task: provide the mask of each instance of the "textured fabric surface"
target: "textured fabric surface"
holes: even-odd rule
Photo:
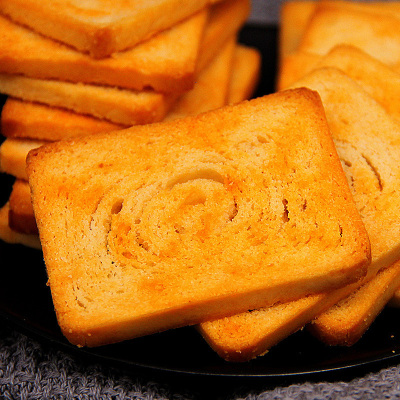
[[[255,389],[250,386],[232,390],[228,387],[218,391],[218,386],[209,385],[191,390],[189,385],[183,389],[169,386],[168,383],[141,377],[124,375],[117,371],[107,369],[103,366],[79,362],[71,355],[44,345],[29,337],[4,325],[0,329],[0,399],[78,399],[89,400],[93,399],[116,400],[128,399],[143,400],[184,400],[210,399],[233,400],[328,399],[332,400],[365,399],[400,399],[400,366],[394,366],[347,381],[306,383],[264,388],[260,386]]]

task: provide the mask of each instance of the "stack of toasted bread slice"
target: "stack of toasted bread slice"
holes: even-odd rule
[[[305,326],[328,345],[350,345],[359,340],[387,303],[397,307],[400,282],[400,247],[399,198],[400,171],[397,160],[400,156],[400,136],[399,111],[397,91],[399,87],[398,40],[395,27],[399,22],[400,2],[379,2],[357,3],[342,1],[293,1],[286,2],[282,10],[277,81],[277,90],[306,87],[318,92],[324,106],[328,124],[354,199],[370,238],[372,259],[366,276],[355,284],[324,294],[308,296],[293,302],[283,303],[200,324],[199,329],[210,344],[222,357],[231,360],[248,360],[267,351],[273,345],[291,333]]]
[[[106,37],[104,46],[96,51],[72,32],[67,47],[63,45],[62,61],[48,71],[49,76],[29,76],[37,69],[34,62],[9,60],[9,64],[19,68],[3,87],[24,88],[24,93],[36,93],[55,102],[75,86],[80,96],[68,95],[67,108],[35,103],[24,97],[7,99],[2,116],[2,133],[7,137],[0,149],[0,168],[17,178],[8,202],[0,212],[0,235],[5,240],[42,248],[57,318],[65,337],[77,346],[99,346],[193,324],[208,343],[224,360],[247,361],[263,354],[288,335],[304,327],[328,345],[350,345],[359,340],[386,304],[399,305],[396,289],[400,287],[400,167],[400,129],[398,99],[400,41],[392,28],[400,20],[400,6],[397,2],[355,4],[345,1],[287,1],[282,11],[276,93],[248,101],[257,78],[260,55],[236,42],[237,28],[223,39],[221,27],[227,8],[244,4],[243,0],[225,1],[201,9],[183,22],[203,30],[194,62],[186,73],[167,83],[167,68],[159,67],[160,74],[137,74],[128,88],[106,80],[116,61],[131,51],[143,57],[142,49],[161,34],[145,36],[129,50],[114,47],[112,58],[101,58],[115,43],[106,29],[95,37]],[[155,120],[126,123],[129,113],[122,99],[118,111],[110,107],[108,92],[116,87],[125,93],[159,95]],[[61,76],[71,59],[67,52],[81,53],[79,64],[90,72],[99,61],[101,73],[81,73],[91,81],[81,82]],[[25,0],[12,0],[1,12],[11,20],[19,18],[15,5],[20,3],[32,10],[34,30],[43,9]],[[97,92],[91,117],[81,110],[92,90]],[[37,66],[44,61],[37,52]],[[117,82],[127,78],[122,72]]]
[[[118,130],[134,125],[144,124],[196,114],[234,102],[238,102],[251,96],[258,82],[261,60],[259,51],[237,42],[238,33],[248,17],[250,6],[249,0],[236,0],[189,2],[183,7],[170,0],[147,4],[133,0],[129,6],[134,11],[127,13],[127,2],[118,2],[109,9],[109,2],[97,2],[83,5],[76,7],[69,1],[57,1],[58,12],[54,12],[55,2],[43,2],[39,5],[31,1],[9,2],[0,6],[1,43],[0,48],[0,92],[8,96],[1,114],[1,131],[5,139],[0,149],[0,170],[17,178],[7,206],[9,223],[3,222],[0,237],[9,242],[23,242],[26,234],[28,242],[38,247],[37,236],[25,169],[25,161],[28,151],[48,142]],[[66,29],[74,23],[79,36],[57,36],[60,28]],[[67,13],[65,21],[56,22],[61,8]],[[147,33],[134,39],[147,26]],[[32,18],[25,20],[28,10]],[[143,26],[144,16],[149,19]],[[57,29],[50,28],[56,23]],[[163,14],[168,9],[168,16]]]

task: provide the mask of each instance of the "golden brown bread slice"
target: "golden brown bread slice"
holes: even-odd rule
[[[1,134],[8,138],[55,141],[71,137],[75,137],[110,131],[124,128],[124,126],[81,114],[75,113],[64,109],[21,100],[12,97],[8,97],[3,107],[0,121],[1,125]]]
[[[306,296],[294,301],[279,303],[266,307],[202,323],[196,327],[210,346],[221,358],[231,362],[245,362],[265,354],[275,345],[293,333],[301,329],[318,315],[332,306],[359,287],[358,282],[339,289],[325,293]]]
[[[233,37],[237,35],[240,29],[246,21],[250,13],[251,5],[251,0],[225,0],[221,2],[218,2],[212,7],[201,45],[201,52],[198,60],[197,67],[198,71],[202,71],[216,56],[225,43]]]
[[[192,15],[218,0],[191,0],[183,2],[175,0],[159,0],[150,2],[141,0],[115,1],[104,0],[88,1],[84,3],[73,0],[45,0],[38,2],[34,0],[7,0],[0,3],[0,13],[8,16],[13,20],[51,38],[71,46],[84,53],[88,53],[95,58],[101,58],[109,56],[113,53],[133,47],[161,31],[171,27],[180,21]]]
[[[309,22],[298,47],[298,50],[319,55],[324,55],[335,46],[339,44],[348,44],[359,48],[388,65],[396,65],[400,63],[400,34],[397,28],[400,19],[398,13],[372,12],[367,9],[348,7],[339,7],[335,6],[335,2],[319,2]]]
[[[322,99],[331,131],[346,174],[351,185],[352,193],[370,237],[372,258],[371,271],[376,272],[396,263],[400,257],[400,223],[398,217],[398,212],[400,205],[400,194],[399,190],[400,172],[397,161],[400,156],[400,127],[397,121],[390,116],[382,106],[371,97],[354,81],[338,70],[330,68],[322,68],[312,72],[294,85],[306,86],[318,91]],[[352,343],[358,339],[371,323],[371,318],[366,321],[363,312],[356,313],[359,321],[352,319],[347,326],[342,319],[341,325],[333,322],[342,310],[342,303],[347,310],[352,307],[357,310],[358,302],[349,298],[341,302],[332,309],[322,314],[314,322],[313,331],[330,331],[330,336],[320,334],[329,343],[335,344],[346,338],[345,342]],[[376,313],[387,300],[383,292],[377,292],[374,282],[381,278],[375,278],[361,290],[369,295],[364,296],[364,307],[369,308],[372,316]],[[386,295],[394,294],[393,283]],[[378,304],[376,297],[383,299]],[[332,340],[336,335],[337,341]]]
[[[13,135],[29,132],[37,133],[39,129],[44,131],[44,137],[48,137],[47,132],[58,132],[62,129],[72,129],[73,133],[68,132],[71,136],[75,136],[75,129],[78,128],[80,136],[99,132],[91,131],[96,125],[105,125],[101,122],[87,128],[91,118],[76,116],[70,113],[59,110],[50,113],[45,107],[21,102],[17,100],[7,99],[3,116],[8,121],[8,125],[12,124],[12,131]],[[234,76],[230,82],[229,98],[237,102],[248,98],[256,82],[258,63],[260,56],[257,50],[241,45],[237,45],[235,51],[235,58],[233,68]],[[25,160],[29,151],[47,143],[43,141],[31,140],[11,137],[5,140],[0,147],[0,170],[23,180],[27,180]],[[10,224],[14,230],[25,232],[27,226],[32,227],[33,211],[30,201],[30,191],[26,190],[13,191],[10,196],[9,205],[12,210],[12,221]],[[198,98],[205,98],[204,102],[210,106],[221,106],[222,94],[226,87],[220,86],[223,80],[221,75],[217,74],[213,80],[210,75],[206,85],[197,86],[193,89],[197,94]],[[210,93],[218,87],[217,100],[210,99]],[[191,113],[195,111],[190,107],[186,107],[186,112]],[[11,114],[7,110],[10,104],[13,120],[9,120]],[[38,231],[35,226],[30,232]],[[227,53],[224,58],[229,57],[229,47]],[[254,62],[250,69],[248,62]],[[222,72],[226,73],[226,69],[222,68]],[[224,61],[229,64],[229,58]],[[23,185],[21,180],[17,185]],[[22,117],[26,117],[22,124]],[[212,86],[210,90],[208,88],[210,84]],[[79,121],[83,122],[81,127]],[[236,83],[236,79],[241,81]],[[201,112],[201,108],[196,111]]]
[[[12,244],[21,244],[28,247],[39,249],[41,249],[40,241],[39,240],[38,235],[33,235],[25,234],[14,231],[10,229],[8,222],[9,205],[7,203],[0,208],[0,239],[7,243]]]
[[[281,8],[279,34],[279,57],[281,61],[289,55],[297,51],[303,35],[307,28],[310,20],[316,8],[321,5],[339,10],[346,10],[366,12],[374,14],[382,14],[400,16],[400,6],[398,1],[375,1],[361,2],[336,0],[332,1],[328,0],[289,0],[284,2]]]
[[[372,253],[372,265],[376,264],[376,270],[394,263],[400,258],[400,222],[397,215],[400,204],[400,193],[398,189],[400,181],[400,169],[397,162],[400,156],[400,125],[386,110],[353,80],[339,70],[332,68],[321,68],[310,73],[295,83],[293,87],[307,87],[317,91],[320,95],[324,106],[329,126],[355,201],[359,210],[371,241]]]
[[[400,177],[400,169],[396,160],[400,159],[400,129],[398,124],[387,114],[383,108],[352,80],[337,69],[319,69],[306,76],[296,84],[300,86],[306,86],[318,91],[321,95],[330,128],[347,175],[348,181],[371,240],[372,260],[367,277],[355,285],[333,292],[309,297],[294,302],[279,304],[266,308],[200,324],[199,329],[211,347],[227,360],[245,361],[265,353],[272,346],[310,321],[348,295],[363,283],[373,278],[380,269],[389,266],[400,258],[400,225],[397,212],[400,208],[400,194],[398,190]],[[361,312],[358,333],[366,329],[371,319],[366,324]],[[370,304],[366,301],[371,310],[371,315],[375,315],[380,308],[377,304]],[[343,333],[352,330],[344,322],[341,327]],[[385,303],[385,296],[379,304]],[[387,290],[386,297],[391,293]],[[379,293],[374,293],[376,299]],[[349,340],[352,333],[348,333]]]
[[[334,67],[339,69],[358,83],[396,119],[400,121],[400,74],[390,68],[386,65],[356,47],[347,45],[338,45],[322,57],[305,53],[299,52],[287,57],[279,74],[280,88],[283,89],[288,87],[310,71],[324,67]]]
[[[71,342],[80,345],[95,346],[232,314],[280,301],[341,287],[357,280],[364,275],[370,260],[369,240],[353,200],[325,120],[324,111],[318,95],[306,89],[296,89],[271,95],[190,117],[169,122],[134,127],[121,131],[53,143],[29,152],[27,166],[34,208],[55,307],[61,329]]]
[[[232,37],[223,47],[220,52],[202,72],[199,76],[193,89],[182,95],[168,114],[164,119],[166,121],[197,114],[224,106],[227,102],[230,82],[231,82],[234,59],[233,59],[236,46],[236,37]]]
[[[23,138],[55,141],[62,139],[122,129],[122,126],[87,116],[78,114],[65,110],[36,103],[32,103],[12,98],[8,98],[3,108],[1,118],[1,133],[8,138]],[[231,81],[229,91],[229,101],[239,102],[250,97],[256,85],[261,65],[259,51],[238,43],[236,47]],[[210,98],[208,86],[199,85],[193,89],[197,91],[197,96],[205,101]],[[5,150],[0,153],[7,164],[6,156],[15,157],[11,152]],[[220,87],[222,79],[217,82],[213,81],[211,90]],[[14,142],[10,151],[14,151],[14,146],[19,142]],[[20,164],[21,172],[26,167]],[[13,171],[3,170],[14,175]],[[18,173],[17,177],[23,177]],[[18,146],[15,151],[19,151]]]
[[[278,46],[278,57],[280,62],[284,60],[289,55],[297,51],[302,36],[313,13],[314,13],[317,2],[314,0],[289,0],[282,3],[280,11],[279,39]]]
[[[168,93],[181,93],[192,88],[199,72],[214,58],[228,38],[234,36],[242,26],[249,13],[249,0],[225,0],[210,7],[209,13],[204,10],[182,22],[127,51],[116,53],[111,57],[100,60],[94,60],[89,56],[76,51],[66,46],[35,33],[0,16],[0,30],[1,34],[0,49],[0,73],[21,74],[36,78],[99,84],[139,90],[152,89],[157,92]]]
[[[312,333],[322,341],[330,345],[342,345],[350,346],[357,342],[362,336],[389,301],[393,298],[394,293],[400,284],[400,261],[398,261],[390,266],[381,270],[374,278],[337,304],[318,316],[308,327]]]
[[[228,104],[232,104],[237,103],[252,97],[259,82],[261,71],[261,54],[258,49],[239,44],[236,48],[234,56],[233,66],[228,95]]]
[[[42,141],[36,140],[32,140],[18,139],[11,138],[3,141],[0,147],[0,172],[6,173],[14,176],[19,179],[27,180],[26,167],[25,161],[29,151],[42,145],[46,143]]]
[[[28,101],[32,101],[63,108],[79,113],[89,115],[115,123],[127,126],[150,123],[162,120],[179,97],[175,94],[163,94],[152,91],[138,91],[102,86],[40,79],[8,74],[0,74],[0,92],[4,94]]]
[[[22,233],[32,235],[37,235],[38,233],[36,222],[33,212],[30,195],[30,189],[28,183],[25,181],[20,179],[16,179],[12,188],[8,203],[9,207],[9,226],[11,230]]]
[[[0,30],[1,34],[0,49],[0,73],[19,74],[35,78],[87,83],[115,86],[138,90],[151,89],[161,92],[183,92],[191,88],[195,79],[196,66],[201,43],[208,16],[206,9],[131,49],[101,60],[96,60],[65,45],[45,37],[11,21],[5,17],[0,15]]]

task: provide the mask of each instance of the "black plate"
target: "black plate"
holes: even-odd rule
[[[379,362],[394,363],[399,361],[398,356],[400,352],[400,324],[396,323],[400,313],[398,309],[385,309],[361,340],[351,348],[333,348],[325,346],[304,331],[294,334],[273,348],[268,354],[253,361],[245,363],[228,363],[219,358],[209,347],[193,327],[178,329],[117,344],[94,349],[78,349],[67,342],[60,332],[55,317],[49,289],[46,285],[47,278],[41,252],[18,245],[10,245],[0,242],[1,271],[0,288],[0,316],[29,334],[55,345],[82,358],[88,358],[124,369],[137,369],[146,371],[208,377],[245,377],[249,378],[308,377],[312,374],[337,371],[347,371],[352,367],[367,367],[369,371]],[[263,53],[263,69],[262,78],[255,96],[273,92],[276,57],[276,28],[245,27],[241,35],[241,42],[258,47]],[[0,178],[1,195],[0,202],[7,199],[12,179],[2,174]]]

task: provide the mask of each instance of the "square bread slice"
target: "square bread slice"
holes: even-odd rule
[[[66,110],[41,104],[24,101],[9,97],[3,107],[1,117],[1,133],[8,138],[43,140],[55,141],[71,137],[85,136],[102,132],[107,132],[124,128],[123,126]],[[258,81],[261,64],[261,56],[257,50],[237,43],[235,51],[228,91],[228,102],[239,102],[250,98]],[[205,81],[200,74],[199,79],[203,84],[197,85],[191,90],[196,92],[196,96],[206,104],[216,104],[210,97],[210,92],[215,93],[219,96],[224,93],[223,80],[216,76],[212,81]],[[7,155],[13,156],[12,150],[19,151],[15,141],[1,151],[3,159],[3,165],[9,165]],[[4,167],[3,171],[27,180],[24,165],[20,166],[20,171],[24,171],[22,176]],[[175,107],[180,107],[178,102],[170,112],[174,113]],[[199,110],[191,109],[191,113],[199,112]]]
[[[32,248],[40,250],[41,246],[40,241],[38,235],[30,234],[25,234],[14,231],[10,228],[8,222],[9,204],[7,203],[0,208],[0,239],[10,244],[20,244]]]
[[[285,89],[311,71],[325,67],[333,67],[339,69],[354,80],[379,103],[384,107],[389,114],[400,121],[400,74],[378,60],[372,57],[360,49],[349,45],[337,45],[324,56],[319,56],[298,52],[286,58],[286,60],[283,64],[282,69],[279,73],[280,88]]]
[[[18,179],[27,180],[26,167],[26,158],[29,151],[39,147],[48,142],[37,140],[18,139],[12,138],[7,138],[1,143],[0,150],[0,172],[10,174]]]
[[[5,74],[0,73],[0,93],[28,101],[36,102],[73,111],[77,113],[88,115],[127,127],[138,124],[145,124],[159,121],[163,119],[176,101],[179,96],[175,94],[164,94],[151,91],[139,91],[103,86],[32,78],[19,75]]]
[[[34,78],[98,84],[138,90],[151,89],[161,92],[183,92],[191,87],[194,81],[198,56],[208,16],[208,9],[194,15],[171,28],[160,33],[148,40],[126,51],[115,53],[112,57],[96,60],[86,54],[77,51],[61,43],[43,36],[0,15],[0,73],[19,74]]]
[[[339,70],[325,68],[314,71],[295,84],[299,87],[308,87],[319,92],[322,98],[329,126],[355,200],[368,232],[371,243],[372,260],[366,277],[355,284],[329,293],[311,296],[290,303],[280,304],[230,317],[201,323],[198,328],[210,346],[224,358],[231,361],[245,361],[263,354],[281,340],[302,327],[335,304],[349,295],[363,284],[374,278],[378,272],[400,259],[400,225],[398,214],[400,207],[400,169],[396,160],[400,159],[400,128],[397,122],[366,92],[354,81]],[[335,328],[348,332],[348,340],[358,340],[359,336],[351,338],[351,328],[341,320],[343,324],[335,323]],[[365,307],[370,307],[372,315],[376,316],[376,311],[382,308],[365,298]],[[364,321],[365,313],[359,313],[359,326],[366,330],[372,320]],[[315,330],[323,323],[316,321]],[[376,292],[372,298],[376,300],[379,297]],[[387,297],[391,291],[385,291]],[[334,329],[330,328],[333,336]]]
[[[53,143],[30,152],[26,161],[33,204],[55,309],[61,329],[69,341],[80,346],[97,346],[228,315],[345,286],[363,277],[370,262],[370,245],[368,236],[352,197],[327,125],[323,108],[318,94],[307,89],[295,89],[228,106],[193,117],[135,127],[121,131]]]
[[[400,261],[398,261],[391,266],[381,269],[376,276],[356,290],[349,296],[339,302],[321,314],[311,323],[307,327],[315,336],[325,343],[332,346],[350,346],[356,343],[363,335],[371,325],[382,310],[391,300],[400,284]]]
[[[312,17],[316,9],[320,6],[338,10],[345,10],[366,12],[374,14],[378,14],[400,16],[400,5],[398,1],[369,1],[365,2],[334,0],[321,0],[317,1],[313,0],[289,0],[284,2],[281,8],[280,18],[279,39],[279,56],[281,61],[287,56],[297,51],[303,35],[308,28],[308,24]]]
[[[44,0],[39,2],[35,0],[8,0],[0,2],[0,13],[9,17],[14,21],[26,26],[46,36],[71,46],[84,53],[88,53],[95,58],[104,58],[116,52],[131,48],[163,30],[172,27],[177,23],[199,11],[217,0],[188,0],[184,2],[176,0],[158,0],[154,1],[132,0],[119,1],[99,0],[91,0],[84,3],[76,0]]]
[[[361,49],[373,57],[390,66],[397,65],[400,63],[400,34],[397,28],[400,18],[398,13],[372,12],[367,9],[335,6],[335,2],[320,2],[310,20],[299,44],[298,50],[319,55],[324,55],[335,46],[339,44],[345,44],[352,45]]]
[[[12,74],[20,74],[34,78],[98,84],[138,90],[152,89],[157,92],[166,93],[182,93],[192,88],[198,74],[219,51],[226,40],[236,34],[248,16],[250,7],[249,0],[226,0],[213,6],[208,10],[203,10],[169,29],[162,32],[129,50],[116,53],[111,57],[100,60],[95,60],[60,43],[47,38],[11,21],[4,16],[0,16],[0,72]]]

